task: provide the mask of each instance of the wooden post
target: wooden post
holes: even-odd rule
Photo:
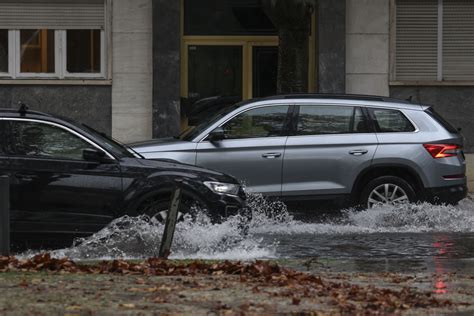
[[[0,256],[8,256],[10,253],[10,207],[9,176],[0,176]]]
[[[161,243],[159,254],[159,258],[167,259],[170,253],[171,246],[173,239],[178,213],[181,197],[181,188],[176,187],[172,196],[168,210],[168,213],[166,219],[165,227]]]

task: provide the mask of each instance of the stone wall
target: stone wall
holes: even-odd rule
[[[181,44],[180,31],[180,1],[175,0],[171,1],[167,0],[153,0],[153,137],[161,137],[174,136],[180,134],[180,48]]]
[[[110,135],[111,131],[111,86],[100,86],[86,85],[82,86],[66,85],[0,85],[0,107],[4,107],[17,108],[19,100],[28,105],[30,109],[67,117],[86,124],[96,129],[104,132]]]
[[[347,0],[346,17],[346,92],[356,94],[389,95],[388,83],[389,75],[389,0]]]
[[[152,0],[112,0],[112,25],[112,77],[113,81],[112,92],[112,133],[114,137],[123,142],[129,142],[150,139],[152,135],[152,91],[153,79],[152,56]]]
[[[346,52],[345,28],[346,0],[318,0],[317,30],[316,43],[317,51],[317,55],[316,59],[318,62],[317,90],[321,93],[345,93],[345,76],[346,60],[345,56]]]

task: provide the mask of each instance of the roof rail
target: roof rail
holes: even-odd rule
[[[19,103],[18,101],[19,109],[11,108],[0,108],[0,113],[18,113],[22,116],[27,116],[25,115],[30,114],[42,116],[52,117],[52,115],[42,112],[29,110],[28,106],[20,101]]]
[[[313,93],[315,94],[308,93],[304,93],[298,94],[286,94],[271,96],[262,99],[265,100],[276,100],[280,99],[301,98],[329,99],[359,100],[368,101],[389,102],[409,104],[414,104],[408,100],[399,99],[381,96],[370,95],[348,94],[323,94]]]

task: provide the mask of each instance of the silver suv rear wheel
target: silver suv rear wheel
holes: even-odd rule
[[[397,205],[406,203],[415,202],[417,198],[412,186],[404,179],[394,176],[382,176],[372,180],[367,184],[362,192],[360,199],[360,204],[367,208],[371,208],[382,205]]]

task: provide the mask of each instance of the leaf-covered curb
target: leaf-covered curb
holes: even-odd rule
[[[138,263],[129,262],[122,260],[104,261],[94,264],[80,264],[66,258],[60,259],[52,258],[48,253],[38,255],[30,259],[21,260],[14,257],[0,257],[0,272],[14,271],[19,272],[34,272],[39,271],[88,274],[109,274],[155,276],[193,276],[204,275],[218,277],[222,275],[236,275],[241,283],[245,283],[252,287],[252,291],[256,293],[266,293],[274,297],[290,297],[293,305],[298,305],[302,300],[318,298],[336,308],[343,313],[373,314],[384,313],[390,313],[415,308],[445,308],[460,304],[434,297],[430,293],[418,291],[408,287],[397,290],[352,284],[346,281],[330,281],[313,274],[305,273],[282,267],[275,263],[265,261],[245,262],[234,262],[226,261],[215,263],[199,261],[180,263],[155,258],[151,258]]]

